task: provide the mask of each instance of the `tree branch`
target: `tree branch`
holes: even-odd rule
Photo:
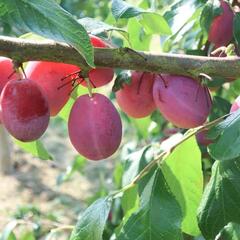
[[[167,73],[191,76],[194,77],[198,77],[201,72],[213,76],[219,76],[229,78],[236,78],[240,76],[240,57],[229,57],[225,58],[209,57],[195,56],[179,54],[155,54],[147,52],[134,51],[128,48],[115,48],[107,49],[95,48],[95,63],[97,67],[106,67],[126,69],[160,73]],[[83,69],[89,69],[85,61],[75,49],[63,43],[59,43],[49,40],[39,42],[30,40],[22,39],[0,36],[0,56],[5,56],[14,59],[15,61],[22,62],[33,60],[51,61],[62,62],[78,65]]]

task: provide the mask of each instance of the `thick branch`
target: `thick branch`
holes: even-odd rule
[[[178,54],[156,54],[144,52],[136,52],[128,48],[112,49],[105,49],[95,48],[95,63],[97,67],[106,67],[136,70],[160,73],[166,73],[187,75],[195,77],[199,76],[200,73],[204,73],[213,76],[220,76],[230,78],[235,78],[240,76],[240,57],[234,57],[222,58],[210,57],[194,56]],[[84,60],[75,49],[65,44],[51,41],[36,42],[36,41],[14,38],[0,36],[0,56],[4,56],[9,57],[20,62],[24,62],[32,60],[39,60],[63,62],[82,66],[82,68],[88,68]]]

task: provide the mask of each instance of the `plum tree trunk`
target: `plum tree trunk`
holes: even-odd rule
[[[11,154],[12,150],[12,144],[8,135],[4,127],[0,123],[0,173],[3,174],[9,174],[12,172],[13,166],[12,158]]]

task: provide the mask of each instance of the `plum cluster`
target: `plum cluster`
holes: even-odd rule
[[[87,81],[85,77],[81,75],[81,70],[78,66],[62,63],[38,61],[29,62],[26,67],[23,76],[12,71],[14,67],[11,59],[1,57],[0,60],[0,118],[2,122],[11,135],[22,141],[33,141],[41,137],[47,128],[51,116],[56,116],[67,102],[71,93],[75,87],[81,85],[89,88],[95,88],[103,86],[112,81],[114,76],[114,71],[110,68],[98,68],[90,70]],[[186,76],[150,73],[145,72],[131,71],[131,83],[123,83],[122,88],[116,92],[116,100],[121,110],[131,117],[136,118],[142,118],[148,116],[158,109],[165,118],[167,120],[177,127],[187,129],[199,126],[205,123],[211,110],[212,103],[210,94],[208,88],[197,80]],[[122,137],[122,125],[120,115],[111,101],[103,95],[98,93],[80,95],[73,105],[69,117],[68,124],[69,136],[72,144],[78,152],[87,158],[93,160],[98,160],[106,158],[110,156],[119,148]],[[95,36],[90,36],[91,43],[95,47],[106,48],[110,47],[106,42]],[[221,43],[215,41],[216,45]]]

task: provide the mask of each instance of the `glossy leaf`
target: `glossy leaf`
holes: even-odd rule
[[[234,18],[233,31],[234,37],[238,44],[239,46],[240,44],[240,27],[239,29],[240,23],[240,14],[239,12],[235,14]]]
[[[122,0],[112,0],[112,8],[111,8],[113,16],[114,16],[116,20],[120,18],[131,18],[140,15],[144,10],[133,6],[126,2]]]
[[[235,223],[230,222],[232,223],[227,224],[221,231],[217,236],[215,240],[222,240],[220,239],[229,240],[239,240],[240,232],[240,225]]]
[[[163,176],[162,172],[158,168],[152,176],[150,180],[147,184],[142,194],[141,199],[141,205],[140,209],[129,218],[127,222],[123,227],[120,233],[118,240],[130,240],[134,239],[143,240],[147,240],[151,239],[158,240],[182,240],[181,225],[182,216],[180,207],[177,202],[175,198],[171,192]]]
[[[32,142],[27,142],[29,143],[22,142],[18,140],[14,139],[14,142],[22,149],[27,152],[32,154],[34,156],[39,158],[43,160],[50,160],[54,159],[52,157],[45,148],[41,141],[39,140]]]
[[[224,121],[219,124],[210,131],[209,136],[211,138],[217,137],[217,138],[214,144],[210,144],[209,148],[209,152],[214,159],[219,160],[227,160],[236,158],[240,156],[240,147],[239,149],[240,141],[240,110],[238,110],[225,119]]]
[[[236,160],[222,161],[216,161],[213,166],[212,171],[212,175],[210,181],[207,186],[205,190],[199,210],[198,216],[199,226],[203,235],[207,239],[214,239],[223,227],[230,222],[240,223],[240,210],[239,206],[240,198],[240,159],[234,159]]]
[[[203,177],[201,159],[201,153],[197,144],[195,137],[192,137],[186,141],[178,146],[165,161],[162,168],[164,176],[171,190],[180,204],[183,213],[183,217],[182,230],[186,233],[196,236],[200,233],[198,226],[197,219],[197,209],[200,203],[202,195],[203,189]]]
[[[113,26],[112,26],[101,21],[97,20],[93,18],[85,17],[87,18],[82,18],[77,21],[89,32],[94,35],[95,35],[108,32],[111,31],[116,31],[120,33],[127,38],[128,35],[126,31],[123,29]]]
[[[141,18],[140,22],[144,28],[147,34],[154,34],[169,35],[172,33],[170,28],[166,20],[161,15],[154,12],[147,12],[141,15],[142,19]]]
[[[48,38],[58,41],[65,42],[71,45],[85,58],[87,62],[90,66],[94,66],[93,49],[86,31],[81,24],[76,21],[71,15],[62,8],[53,0],[33,0],[29,1],[23,0],[1,0],[0,5],[0,18],[1,20],[10,24],[21,30],[33,32],[42,36]]]
[[[71,235],[70,240],[102,240],[102,236],[105,224],[109,214],[111,206],[111,201],[106,198],[101,198],[96,201],[91,205],[85,211],[78,221],[77,225],[76,226]]]

